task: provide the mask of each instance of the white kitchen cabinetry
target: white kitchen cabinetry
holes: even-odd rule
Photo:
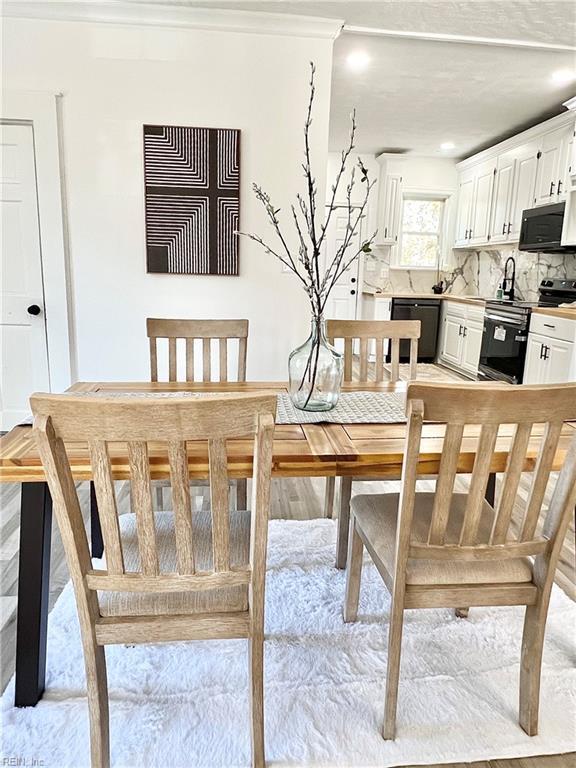
[[[494,163],[491,160],[476,167],[475,172],[474,194],[471,212],[470,222],[469,245],[482,244],[488,240],[494,183]]]
[[[538,160],[538,170],[536,180],[536,189],[534,197],[534,206],[557,202],[561,199],[564,199],[567,167],[569,154],[570,142],[573,137],[573,126],[564,126],[555,130],[549,131],[542,136],[540,147],[540,156]]]
[[[467,246],[469,239],[470,225],[474,191],[475,177],[473,171],[466,173],[462,173],[459,180],[457,221],[455,246]]]
[[[454,248],[474,248],[518,242],[523,210],[539,205],[559,202],[565,199],[570,186],[574,152],[574,113],[565,113],[548,121],[462,162],[459,166],[459,192],[456,218],[457,224]]]
[[[377,158],[380,165],[380,170],[378,192],[378,229],[376,245],[397,245],[399,235],[402,206],[402,161],[397,160],[399,158],[384,154]]]
[[[528,384],[544,384],[561,383],[576,381],[576,320],[555,317],[542,314],[532,314],[528,338],[527,352],[524,370],[523,383]]]
[[[490,241],[495,242],[505,242],[507,238],[507,231],[511,226],[511,206],[516,160],[512,151],[499,155],[497,162],[495,173],[494,203],[490,231]]]
[[[475,378],[477,374],[482,340],[484,309],[479,307],[451,301],[445,299],[442,303],[442,316],[438,352],[439,361]]]
[[[491,161],[474,167],[468,174],[463,174],[460,180],[459,189],[459,198],[457,222],[456,246],[469,247],[487,240],[489,232],[493,185],[494,165]]]

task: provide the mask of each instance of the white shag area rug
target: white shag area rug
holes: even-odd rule
[[[372,563],[364,567],[358,623],[346,625],[341,621],[345,574],[334,569],[335,522],[327,520],[309,521],[273,521],[270,525],[267,584],[265,675],[266,748],[268,766],[345,766],[361,768],[479,760],[567,752],[576,749],[576,671],[575,667],[576,605],[556,587],[552,596],[543,664],[539,735],[530,739],[518,726],[518,684],[523,608],[472,608],[469,620],[457,619],[451,610],[408,611],[405,619],[396,741],[386,743],[381,737],[389,596]],[[111,751],[113,768],[249,766],[248,671],[246,641],[205,642],[106,648],[111,708]],[[46,693],[36,708],[14,709],[12,680],[2,698],[2,758],[27,758],[26,764],[57,768],[89,766],[88,716],[82,654],[73,593],[69,583],[50,615]]]

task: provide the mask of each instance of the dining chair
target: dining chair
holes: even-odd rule
[[[252,753],[252,766],[264,766],[263,677],[264,590],[273,439],[276,396],[240,395],[234,398],[90,398],[82,396],[36,394],[31,397],[35,433],[54,506],[75,593],[83,644],[90,720],[91,768],[109,767],[109,718],[105,645],[243,638],[249,639]],[[88,443],[106,553],[106,570],[93,569],[75,484],[65,446],[67,441]],[[254,435],[254,453],[252,511],[228,511],[227,439]],[[211,495],[211,511],[191,513],[189,473],[186,441],[207,440]],[[164,443],[169,464],[174,506],[173,512],[152,510],[148,441]],[[119,517],[108,441],[126,443],[131,485],[132,512]]]
[[[400,342],[404,340],[409,341],[409,380],[415,380],[417,375],[418,343],[421,331],[421,322],[408,320],[373,321],[369,320],[328,320],[326,325],[328,338],[333,345],[336,340],[344,340],[344,381],[362,384],[387,381],[395,384],[400,378]],[[340,498],[337,533],[336,567],[341,569],[345,567],[348,542],[350,500],[352,492],[352,483],[356,480],[379,480],[380,478],[342,476],[340,480]],[[326,483],[326,505],[328,512],[325,516],[331,517],[334,504],[335,490],[335,477],[328,477]],[[385,368],[386,352],[386,345],[389,345],[390,369]],[[355,367],[354,352],[355,345],[359,347],[359,364]],[[374,368],[372,373],[369,359],[372,354],[375,358]],[[371,372],[373,377],[369,379]]]
[[[549,600],[559,554],[576,501],[576,430],[570,443],[540,533],[536,534],[540,513],[564,421],[576,420],[576,384],[521,386],[416,383],[409,385],[407,395],[408,428],[405,446],[400,494],[357,495],[352,499],[344,613],[344,621],[356,621],[357,615],[364,545],[391,595],[383,738],[393,740],[395,733],[403,619],[405,609],[470,606],[526,605],[520,665],[519,723],[528,735],[537,735],[542,651]],[[425,460],[426,449],[422,442],[424,421],[446,424],[442,454],[434,493],[416,492],[420,460]],[[495,449],[509,453],[497,504],[491,506],[484,497]],[[518,528],[512,515],[518,502],[517,491],[529,448],[537,452],[530,490]],[[455,474],[472,471],[469,493],[454,493]],[[475,448],[473,464],[460,457],[463,442]]]
[[[168,382],[179,382],[178,363],[178,340],[182,340],[185,354],[185,381],[195,382],[195,351],[199,351],[201,341],[202,363],[202,381],[207,382],[215,381],[212,348],[212,341],[216,339],[218,348],[218,378],[220,382],[228,382],[229,341],[237,341],[237,358],[236,381],[243,383],[246,379],[247,342],[249,326],[248,319],[235,319],[211,320],[147,318],[146,324],[150,347],[151,382],[158,382],[158,339],[168,340]],[[236,488],[236,509],[247,509],[247,482],[244,478],[232,481]],[[169,484],[164,481],[155,481],[157,508],[163,508],[163,488]],[[200,480],[195,480],[193,485],[202,487],[207,484]]]

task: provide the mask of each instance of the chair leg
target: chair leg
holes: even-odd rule
[[[247,479],[238,479],[236,482],[236,510],[248,510],[247,501]]]
[[[340,500],[337,533],[336,567],[340,569],[345,568],[348,543],[349,522],[350,514],[350,504],[352,488],[352,478],[348,477],[342,477],[340,484]]]
[[[324,518],[333,519],[334,511],[334,505],[335,489],[336,477],[326,477],[325,491],[324,512]]]
[[[469,608],[467,607],[465,608],[457,608],[455,609],[455,613],[456,617],[461,618],[468,618],[469,614]]]
[[[103,646],[96,645],[94,641],[84,642],[84,647],[87,687],[90,727],[91,768],[110,768],[109,722],[109,707],[105,651]]]
[[[404,609],[402,603],[393,599],[391,608],[390,617],[388,648],[388,655],[386,679],[385,707],[383,731],[383,738],[393,740],[395,736],[397,703],[399,680]]]
[[[250,701],[251,719],[252,768],[264,768],[265,764],[264,737],[264,705],[263,672],[264,639],[262,633],[258,633],[249,638],[249,650],[251,685],[251,697]]]
[[[162,510],[163,508],[163,487],[159,485],[157,485],[156,490],[156,506],[157,510]]]
[[[348,547],[348,553],[346,569],[346,582],[345,599],[343,617],[345,622],[351,622],[356,621],[358,607],[361,579],[363,552],[363,543],[358,533],[355,522],[354,515],[350,517],[350,525]]]
[[[537,603],[526,607],[522,642],[519,699],[519,724],[530,737],[538,734],[538,722],[542,655],[547,611],[547,602],[540,598]],[[542,606],[544,601],[546,603],[546,607]]]

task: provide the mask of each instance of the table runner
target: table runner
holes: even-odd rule
[[[297,409],[293,404],[288,393],[277,394],[277,409],[276,424],[338,423],[342,424],[365,423],[405,423],[405,393],[359,391],[341,393],[338,403],[331,411],[315,412]],[[239,393],[230,392],[143,392],[98,391],[79,394],[85,395],[113,397],[164,397],[168,398],[179,397],[199,397],[214,396],[233,397]],[[21,425],[31,423],[32,419],[21,422]],[[75,396],[80,393],[68,393]]]

